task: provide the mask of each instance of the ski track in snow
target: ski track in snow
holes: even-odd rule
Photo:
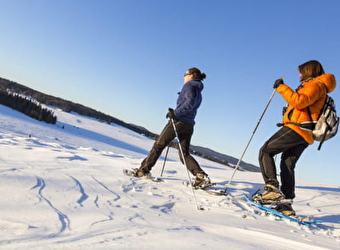
[[[37,177],[37,185],[31,188],[33,189],[37,188],[38,190],[38,195],[40,199],[45,201],[52,210],[57,214],[61,224],[60,231],[56,234],[51,235],[51,237],[54,237],[63,232],[67,229],[69,229],[70,220],[69,220],[68,216],[57,209],[50,200],[43,195],[43,191],[45,188],[46,187],[44,179],[40,178],[42,177]]]
[[[7,195],[0,199],[1,212],[0,217],[0,248],[6,250],[27,248],[34,249],[159,249],[188,249],[272,249],[274,244],[276,249],[323,249],[340,249],[340,206],[339,189],[335,187],[321,187],[304,183],[297,186],[298,199],[294,207],[303,214],[311,214],[316,218],[324,221],[323,224],[304,226],[282,220],[272,216],[266,217],[250,208],[242,198],[242,193],[252,193],[262,181],[259,174],[244,172],[238,172],[234,183],[228,190],[228,196],[213,196],[199,190],[195,192],[198,203],[206,210],[197,211],[191,189],[180,184],[188,177],[184,167],[179,163],[176,150],[170,150],[169,159],[166,165],[162,182],[156,182],[124,176],[122,172],[122,168],[133,168],[138,166],[153,142],[121,127],[98,123],[92,119],[70,114],[58,113],[64,120],[61,124],[68,129],[67,133],[58,126],[44,125],[16,114],[19,118],[13,120],[13,115],[0,117],[0,137],[0,192]],[[199,161],[222,189],[227,183],[226,179],[233,170],[200,158]],[[156,176],[163,162],[159,161],[152,173]],[[24,131],[29,131],[30,136],[24,135]],[[111,134],[117,137],[111,140]],[[81,124],[88,127],[79,128]]]
[[[69,177],[73,179],[76,184],[77,187],[79,187],[79,190],[81,194],[81,196],[77,201],[77,202],[80,206],[84,206],[83,205],[82,203],[90,197],[86,194],[86,193],[80,181],[75,178],[76,177],[70,176]]]

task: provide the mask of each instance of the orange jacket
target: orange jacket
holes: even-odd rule
[[[326,98],[326,94],[333,92],[336,86],[336,82],[335,78],[333,74],[326,73],[316,78],[314,78],[302,83],[297,91],[292,90],[291,88],[284,84],[282,84],[275,90],[280,93],[288,105],[282,121],[284,125],[292,129],[304,138],[306,142],[311,145],[314,141],[313,135],[311,131],[302,130],[299,126],[292,124],[287,124],[287,122],[301,123],[310,121],[310,116],[307,107],[309,107],[313,121],[314,120],[315,122],[318,118]]]

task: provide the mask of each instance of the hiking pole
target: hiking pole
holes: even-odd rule
[[[224,190],[220,192],[226,196],[228,187],[230,185],[235,174],[246,152],[259,125],[269,106],[276,92],[276,89],[274,89],[266,106],[260,117],[258,122],[244,150],[235,167],[232,175],[229,181],[226,185]]]
[[[187,173],[189,182],[189,184],[192,188],[192,191],[196,206],[197,209],[200,210],[204,210],[204,208],[198,205],[197,199],[196,196],[193,185],[192,184],[190,177],[189,171],[187,165],[182,148],[180,142],[177,130],[173,119],[171,117],[171,121],[174,129],[176,139],[178,143],[179,150],[185,166],[186,168]]]
[[[165,156],[163,164],[160,175],[161,178],[163,175],[164,170],[165,166],[165,162],[166,163],[169,150],[170,145],[168,145]]]

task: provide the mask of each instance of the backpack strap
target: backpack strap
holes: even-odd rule
[[[279,123],[276,125],[279,127],[283,126],[287,124],[291,124],[295,125],[299,127],[303,130],[311,132],[313,131],[317,122],[315,121],[307,121],[309,122],[297,123],[293,122]]]
[[[295,125],[299,127],[303,130],[310,131],[310,132],[314,130],[316,122],[312,120],[311,112],[309,107],[310,106],[306,107],[309,117],[309,121],[301,123],[292,122],[280,123],[275,124],[279,127],[283,126],[287,124],[291,124]]]

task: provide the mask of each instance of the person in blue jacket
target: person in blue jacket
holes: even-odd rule
[[[191,138],[194,132],[195,118],[202,101],[202,97],[201,93],[204,87],[202,81],[206,78],[206,74],[201,72],[198,68],[189,68],[184,75],[184,84],[177,100],[177,105],[175,109],[170,108],[165,117],[170,119],[157,139],[147,157],[142,162],[140,168],[135,169],[135,177],[149,177],[151,169],[154,166],[162,152],[167,145],[172,142],[176,135],[172,123],[171,119],[173,119],[175,124],[183,154],[185,159],[184,160],[188,169],[196,178],[193,184],[195,187],[202,188],[210,184],[210,180],[208,176],[201,168],[195,159],[190,155],[189,150]],[[180,153],[180,158],[183,164],[184,163],[182,158]]]

